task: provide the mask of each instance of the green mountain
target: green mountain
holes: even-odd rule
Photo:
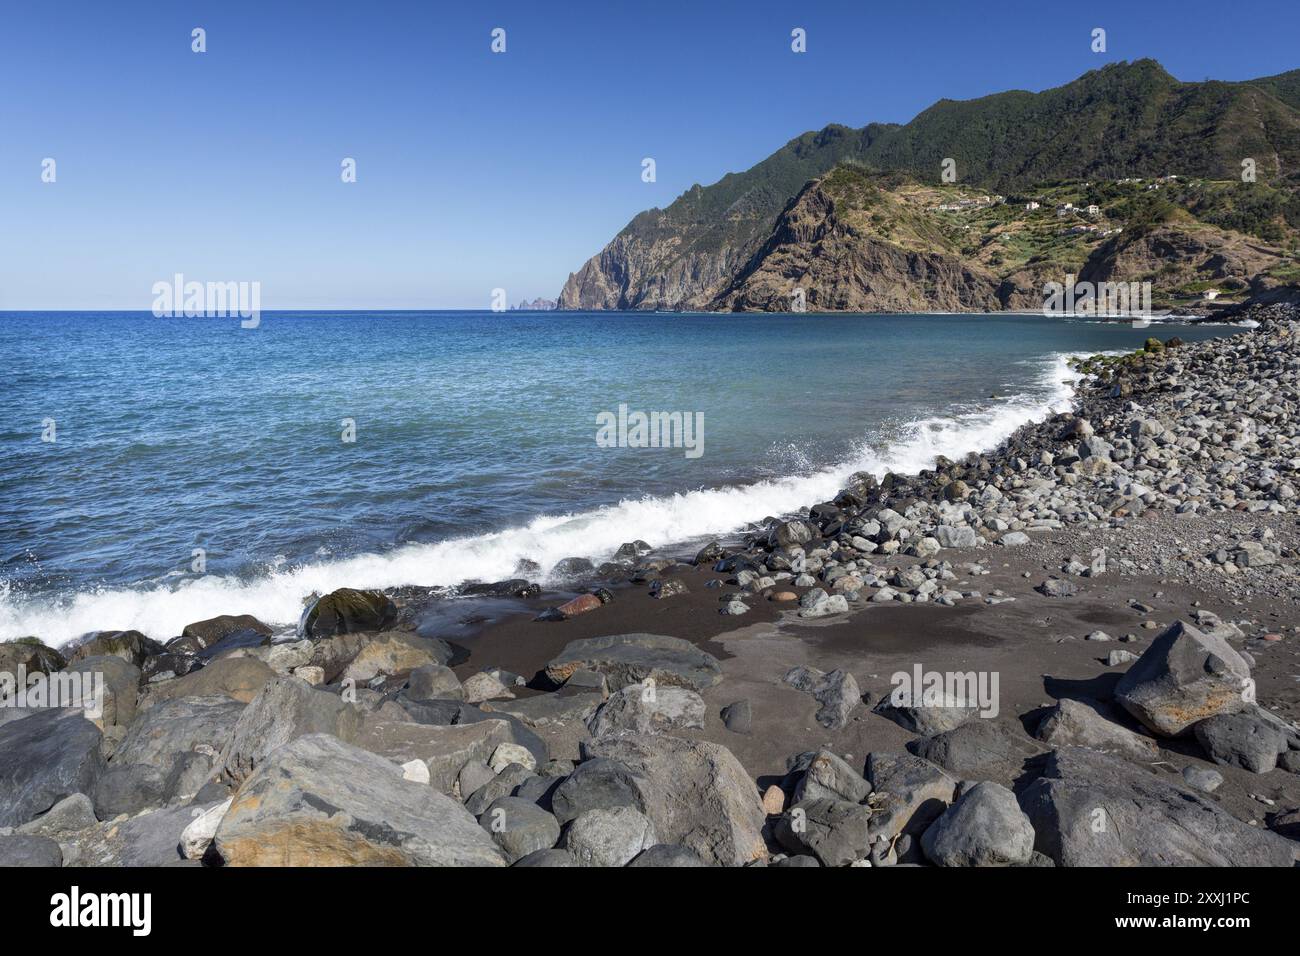
[[[666,208],[641,212],[599,253],[568,279],[558,301],[561,309],[718,309],[781,308],[782,295],[739,295],[738,283],[764,269],[760,257],[770,256],[779,230],[796,214],[805,229],[817,208],[832,216],[837,202],[825,190],[820,204],[806,201],[793,210],[811,184],[839,167],[852,166],[871,172],[905,174],[907,183],[940,186],[944,160],[954,161],[958,187],[1029,197],[1052,185],[1173,176],[1225,184],[1240,183],[1243,159],[1254,160],[1256,182],[1241,189],[1204,189],[1175,203],[1156,197],[1129,196],[1114,225],[1144,227],[1183,208],[1199,226],[1238,231],[1256,228],[1255,236],[1284,245],[1300,218],[1294,195],[1300,183],[1300,71],[1244,82],[1180,83],[1151,59],[1106,66],[1064,86],[1039,93],[1010,91],[968,101],[940,101],[905,125],[873,124],[857,130],[837,125],[801,135],[746,172],[729,174],[710,187],[694,186]],[[955,257],[951,264],[972,274],[957,285],[969,292],[950,301],[923,288],[894,288],[892,295],[818,295],[815,286],[803,283],[824,308],[890,302],[946,308],[1024,307],[1022,292],[986,295],[988,283],[1000,290],[1009,278],[1003,269],[971,259],[960,250],[933,248],[925,252]],[[866,283],[873,265],[911,268],[892,254],[890,238],[873,234],[874,253],[858,266]],[[805,256],[787,257],[782,280],[791,288],[807,277],[791,272]],[[860,228],[840,243],[839,254],[852,249]]]

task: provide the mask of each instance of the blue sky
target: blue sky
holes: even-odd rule
[[[188,279],[260,281],[263,308],[488,308],[492,288],[505,288],[510,302],[557,294],[564,280],[642,208],[666,205],[688,187],[750,166],[800,132],[833,123],[904,122],[940,97],[967,98],[1011,88],[1044,89],[1116,60],[1153,56],[1181,80],[1242,79],[1296,69],[1300,3],[1266,0],[1234,5],[1190,0],[1163,2],[754,2],[550,3],[320,2],[87,2],[6,3],[0,34],[0,309],[149,309],[152,283],[181,271]],[[357,159],[358,183],[340,182],[342,158]],[[789,50],[793,27],[807,30],[808,53]],[[1090,31],[1107,29],[1107,53],[1090,52]],[[507,53],[490,53],[490,31],[506,29]],[[657,183],[641,182],[642,157],[657,160]],[[191,52],[192,28],[207,30],[207,53]],[[57,183],[41,183],[41,161],[57,161]]]

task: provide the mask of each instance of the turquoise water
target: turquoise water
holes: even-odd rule
[[[249,612],[275,624],[295,621],[304,595],[341,586],[447,585],[508,577],[522,558],[548,568],[565,556],[603,558],[634,537],[659,545],[698,539],[830,496],[853,470],[917,470],[943,455],[990,448],[1021,422],[1069,404],[1066,354],[1137,348],[1154,330],[1029,316],[680,315],[597,313],[266,313],[255,330],[224,318],[156,318],[148,314],[0,314],[0,639],[33,634],[55,643],[92,629],[137,628],[162,639],[211,614]],[[691,458],[684,448],[599,447],[597,415],[637,410],[703,415],[702,454]],[[1228,328],[1154,328],[1155,335],[1205,338]],[[355,442],[344,441],[345,418],[355,422]],[[195,571],[195,549],[203,550],[203,573]]]

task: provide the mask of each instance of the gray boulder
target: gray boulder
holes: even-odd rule
[[[1278,756],[1288,750],[1286,738],[1274,727],[1256,718],[1254,713],[1248,712],[1221,714],[1199,722],[1193,726],[1194,736],[1211,760],[1217,764],[1238,767],[1256,773],[1267,773],[1277,766]]]
[[[1100,702],[1062,699],[1041,721],[1036,731],[1037,738],[1052,748],[1075,746],[1123,755],[1139,761],[1151,761],[1159,758],[1159,748],[1154,740],[1134,732],[1116,722],[1113,709]]]
[[[63,863],[62,851],[57,841],[41,836],[16,834],[7,836],[0,834],[0,867],[60,867]]]
[[[205,802],[191,805],[179,805],[140,814],[126,820],[106,821],[95,826],[58,837],[64,856],[64,866],[125,867],[150,867],[182,865],[185,861],[180,850],[181,835],[194,818],[218,804]]]
[[[901,834],[919,836],[954,800],[958,781],[939,767],[911,754],[876,752],[869,755],[867,765],[867,779],[874,789],[867,802],[874,812],[872,816],[872,837],[892,840]]]
[[[505,720],[490,720],[458,725],[428,725],[410,721],[392,720],[371,716],[366,718],[357,732],[346,739],[352,744],[384,757],[399,766],[418,760],[426,768],[429,775],[429,785],[442,792],[450,793],[462,769],[471,763],[489,763],[498,747],[513,743],[510,725]]]
[[[957,527],[946,525],[941,525],[936,528],[934,536],[943,548],[975,548],[980,542],[980,538],[974,528],[968,527]]]
[[[86,794],[76,793],[58,802],[47,812],[18,828],[18,833],[61,839],[66,834],[73,833],[98,824],[91,799]]]
[[[443,663],[430,663],[413,669],[408,676],[408,682],[404,692],[410,698],[414,700],[445,699],[463,699],[464,691],[460,681],[452,670]]]
[[[581,749],[585,758],[604,757],[621,762],[630,769],[642,804],[660,839],[688,847],[709,865],[741,865],[767,856],[762,831],[766,817],[754,783],[735,756],[723,746],[706,742],[687,741],[663,735],[615,734],[583,742]]]
[[[704,701],[697,692],[680,687],[662,686],[646,683],[630,684],[615,692],[598,707],[586,724],[593,737],[619,731],[629,731],[637,733],[657,733],[704,726],[706,709]]]
[[[1244,710],[1253,698],[1254,687],[1248,666],[1237,651],[1221,638],[1208,635],[1181,621],[1176,621],[1156,638],[1151,645],[1120,679],[1115,690],[1116,701],[1149,729],[1162,736],[1178,736],[1197,722],[1216,715]]]
[[[500,866],[506,861],[493,839],[458,802],[427,785],[405,780],[400,769],[389,761],[326,734],[311,734],[292,740],[272,752],[244,782],[215,834],[214,847],[227,865],[316,866],[383,865]]]
[[[511,864],[534,852],[554,847],[560,837],[561,827],[555,817],[528,800],[505,795],[495,800],[487,807],[479,818],[480,825],[491,834],[493,839]]]
[[[728,730],[738,734],[750,734],[752,727],[752,709],[751,702],[747,699],[742,699],[725,706],[720,713],[720,717]]]
[[[583,762],[555,788],[551,798],[552,811],[563,825],[590,809],[610,809],[627,806],[644,811],[646,805],[639,779],[629,767],[619,761],[606,758],[593,758]]]
[[[820,799],[844,800],[853,803],[862,803],[872,791],[872,786],[845,761],[837,755],[826,750],[803,754],[791,760],[787,776],[798,775],[793,791],[793,802],[800,803]]]
[[[266,684],[241,713],[221,755],[222,768],[236,785],[242,783],[269,754],[295,738],[310,734],[328,733],[345,740],[357,737],[364,716],[358,707],[333,694],[318,690],[297,677],[277,677]]]
[[[142,713],[131,726],[114,752],[94,791],[96,812],[101,819],[109,819],[120,813],[135,814],[147,808],[195,795],[216,769],[220,752],[230,737],[245,706],[227,697],[184,697],[162,703]]]
[[[0,726],[0,827],[20,827],[72,794],[92,792],[103,769],[100,729],[77,710],[49,709]]]
[[[569,824],[564,831],[563,845],[573,856],[580,866],[613,867],[625,866],[645,850],[658,843],[653,822],[641,812],[631,807],[618,807],[611,809],[595,809],[584,812]]]
[[[1080,590],[1078,585],[1066,579],[1051,578],[1038,585],[1035,589],[1045,596],[1055,598],[1070,597],[1076,595]]]
[[[268,638],[272,633],[272,629],[252,615],[219,615],[215,617],[186,625],[182,630],[180,641],[169,645],[170,648],[180,644],[186,652],[193,653],[210,649],[233,634],[249,631]]]
[[[1084,748],[1064,747],[1050,755],[1045,772],[1021,794],[1020,802],[1036,833],[1036,848],[1060,866],[1293,866],[1296,846],[1283,838],[1240,821],[1205,797],[1172,783],[1169,775],[1159,776],[1122,759]]]
[[[222,695],[244,703],[250,702],[277,674],[263,662],[253,657],[227,657],[215,661],[200,669],[187,673],[183,676],[153,684],[146,695],[140,702],[140,709],[145,709],[179,697],[202,697]]]
[[[537,778],[533,772],[521,764],[511,764],[500,771],[476,790],[468,794],[464,801],[466,809],[473,815],[477,817],[487,810],[494,802],[504,797],[518,796],[521,789],[528,781]],[[467,766],[477,766],[473,761]]]
[[[680,867],[701,867],[706,866],[696,854],[686,847],[670,844],[656,844],[640,854],[627,865],[633,867],[653,867],[657,868]]]
[[[815,681],[809,692],[820,705],[815,717],[818,723],[829,730],[838,730],[845,726],[853,710],[861,703],[862,695],[854,677],[847,671],[837,669],[823,675]]]
[[[82,699],[83,706],[92,704],[91,696],[96,692],[90,688],[102,682],[102,700],[96,701],[102,712],[99,721],[102,728],[129,726],[135,717],[141,676],[140,668],[118,656],[110,655],[82,657],[70,663],[65,673],[82,675],[81,680],[84,695]]]
[[[965,723],[978,714],[979,707],[955,694],[945,692],[936,696],[935,702],[927,702],[927,698],[919,693],[914,697],[903,694],[891,694],[883,697],[872,711],[921,736],[930,736],[954,729]]]
[[[928,859],[940,866],[980,867],[1017,865],[1027,863],[1033,853],[1035,834],[1028,818],[1022,811],[1013,793],[1002,785],[988,781],[978,783],[963,793],[921,836],[921,846]]]
[[[606,675],[611,691],[652,678],[659,686],[678,686],[697,691],[718,683],[722,679],[721,667],[715,658],[684,639],[642,633],[582,639],[572,642],[544,667],[546,676],[556,684],[564,684],[576,670],[596,671]]]
[[[460,726],[489,720],[506,723],[510,742],[520,745],[531,753],[537,766],[545,765],[550,758],[547,745],[541,737],[511,712],[497,709],[499,702],[493,702],[491,711],[468,704],[451,700],[413,701],[398,696],[397,702],[414,722],[435,726]]]
[[[1000,780],[1015,779],[1023,770],[1025,762],[1046,752],[1042,746],[1027,738],[1017,724],[1008,721],[977,719],[931,737],[922,737],[910,743],[908,748],[912,753],[941,767],[957,777],[972,780]]]
[[[484,703],[482,709],[489,713],[510,715],[532,728],[558,727],[577,722],[586,722],[605,698],[604,694],[595,690],[583,692],[577,689],[569,690],[572,680],[561,691],[543,694],[515,700],[496,700]]]
[[[822,798],[809,800],[792,807],[783,814],[775,827],[775,835],[783,847],[795,854],[812,854],[823,866],[834,867],[843,866],[868,857],[874,836],[871,831],[871,808],[846,801]]]
[[[406,673],[429,664],[447,664],[455,655],[450,645],[436,638],[425,638],[407,631],[386,631],[382,632],[345,632],[326,638],[313,638],[314,644],[309,664],[321,668],[325,683],[333,683],[347,677],[364,684],[377,677]]]

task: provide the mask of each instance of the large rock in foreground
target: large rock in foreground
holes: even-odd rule
[[[657,684],[678,686],[697,691],[718,683],[722,678],[721,667],[716,658],[683,639],[651,634],[636,633],[584,639],[572,642],[545,667],[547,678],[561,685],[578,669],[596,671],[605,674],[611,691],[652,678]]]
[[[289,742],[271,754],[242,786],[216,832],[214,846],[227,865],[316,866],[395,865],[464,866],[502,866],[506,861],[491,837],[459,803],[426,785],[404,779],[400,768],[385,759],[324,734],[310,734]]]
[[[936,765],[914,755],[883,752],[874,752],[868,756],[867,779],[874,789],[867,801],[874,811],[871,820],[872,838],[892,840],[904,832],[918,838],[930,824],[947,809],[955,797],[958,781]]]
[[[1006,866],[1026,863],[1032,856],[1035,834],[1029,820],[1018,805],[1015,795],[1005,787],[993,782],[981,782],[963,793],[923,834],[921,841],[926,857],[940,866]]]
[[[1083,748],[1065,747],[1050,755],[1043,777],[1033,782],[1019,799],[1036,832],[1036,848],[1062,866],[1293,866],[1297,845],[1281,837],[1243,823],[1206,798],[1171,782],[1182,778],[1162,777],[1116,757]]]
[[[333,694],[316,689],[297,677],[282,677],[269,682],[241,713],[221,755],[223,769],[233,782],[238,784],[245,780],[263,760],[279,747],[296,738],[310,734],[332,734],[342,739],[353,739],[359,732],[364,718],[360,708]]]
[[[1165,736],[1178,736],[1198,721],[1220,714],[1244,710],[1253,696],[1254,687],[1246,661],[1221,637],[1208,635],[1181,621],[1177,621],[1159,635],[1116,684],[1115,699],[1127,710],[1153,732]]]
[[[220,751],[227,741],[245,706],[225,696],[185,697],[165,702],[143,712],[131,726],[114,752],[106,770],[101,776],[94,795],[97,813],[101,819],[109,819],[120,813],[135,814],[152,805],[161,805],[196,794],[213,773]]]
[[[78,710],[48,709],[0,726],[0,828],[21,826],[71,794],[92,792],[103,767],[100,751],[101,731]]]
[[[659,841],[684,845],[710,865],[741,865],[766,856],[766,849],[761,833],[766,817],[755,785],[732,752],[717,744],[689,741],[662,735],[616,734],[585,741],[582,746],[583,759],[608,758],[628,767],[641,809],[652,822]]]

